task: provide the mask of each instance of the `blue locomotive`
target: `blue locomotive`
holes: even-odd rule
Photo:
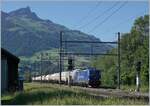
[[[101,75],[100,70],[98,70],[94,68],[90,68],[83,70],[78,70],[80,69],[73,70],[72,76],[72,80],[73,82],[71,83],[83,86],[100,87],[99,86],[101,83],[100,78],[101,80]]]

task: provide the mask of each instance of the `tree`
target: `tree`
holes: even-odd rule
[[[149,31],[149,17],[150,16],[146,15],[145,16],[137,18],[134,23],[134,24],[129,33],[126,33],[121,36],[121,83],[124,84],[132,85],[135,84],[135,77],[136,73],[135,64],[137,61],[141,61],[142,62],[141,73],[141,80],[143,85],[148,85],[149,83],[149,70],[148,72],[149,66],[149,35],[148,37]],[[116,76],[116,70],[117,62],[117,58],[108,56],[102,56],[104,57],[100,57],[93,61],[93,66],[94,66],[100,69],[104,70],[102,76],[103,84],[108,84],[112,85],[115,84],[115,80],[113,81],[112,81]],[[115,48],[110,51],[112,53],[116,53],[117,48]]]

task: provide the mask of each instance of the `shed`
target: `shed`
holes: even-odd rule
[[[20,60],[19,59],[19,58],[14,55],[6,50],[2,48],[1,49],[1,92],[10,91],[16,91],[18,87],[18,65]]]

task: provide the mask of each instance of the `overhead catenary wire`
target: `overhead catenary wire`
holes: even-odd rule
[[[114,25],[110,28],[105,30],[105,32],[112,31],[110,30],[114,30],[114,28],[120,28],[116,26],[125,25],[122,23],[125,23],[131,19],[135,18],[136,15],[136,17],[140,15],[138,14],[144,13],[142,10],[141,12],[139,12],[135,15],[128,18]]]
[[[81,23],[87,19],[89,15],[91,15],[101,4],[101,2],[99,0],[98,2],[92,9],[88,11],[86,15],[80,19],[81,20],[77,23]]]
[[[88,33],[92,32],[93,31],[98,28],[100,27],[98,26],[100,26],[104,23],[109,19],[122,8],[123,8],[128,1],[126,1],[123,3],[115,10],[102,21],[92,28]]]
[[[89,26],[89,24],[93,23],[95,21],[105,14],[109,12],[111,10],[116,6],[120,3],[119,2],[115,2],[117,3],[114,3],[111,7],[107,9],[97,16],[85,24],[79,27],[79,29],[81,29],[85,27]]]

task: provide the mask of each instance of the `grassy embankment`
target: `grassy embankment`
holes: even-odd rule
[[[42,84],[42,85],[34,83],[24,83],[25,87],[23,92],[19,92],[8,94],[2,95],[2,104],[13,104],[18,105],[16,104],[22,105],[20,104],[25,105],[27,104],[34,105],[32,104],[37,105],[57,105],[61,104],[66,105],[91,105],[93,104],[97,105],[97,104],[102,105],[121,104],[119,105],[123,104],[127,105],[131,104],[136,105],[140,105],[149,104],[142,100],[132,100],[125,98],[127,99],[111,98],[101,98],[92,96],[84,92],[79,91],[81,90],[76,90],[72,88],[70,90],[70,88],[57,85],[47,84]]]

